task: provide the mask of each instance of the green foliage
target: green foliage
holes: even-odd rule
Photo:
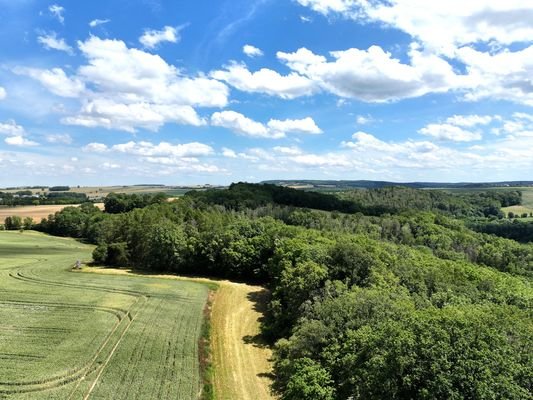
[[[23,225],[23,223],[21,217],[17,216],[10,216],[5,219],[4,224],[6,230],[18,230],[22,229]]]
[[[518,201],[518,196],[477,193],[458,196],[440,192],[395,188],[350,192],[345,199],[264,185],[235,184],[229,189],[190,194],[176,202],[129,208],[136,199],[110,196],[109,205],[115,214],[103,213],[86,205],[77,209],[67,208],[41,224],[42,229],[51,233],[83,237],[98,245],[93,256],[95,261],[114,265],[125,265],[150,270],[213,276],[265,283],[271,291],[271,299],[263,323],[263,332],[273,342],[277,341],[275,356],[276,387],[283,399],[461,399],[525,399],[531,390],[532,319],[528,313],[532,299],[533,246],[472,230],[484,230],[473,223],[486,224],[485,215],[494,215],[491,224],[508,227],[494,212],[502,203]],[[348,203],[369,214],[340,212]],[[294,207],[299,205],[331,211],[320,211]],[[475,216],[479,219],[458,219],[452,216]]]
[[[295,361],[292,367],[294,371],[289,378],[282,397],[283,400],[334,400],[335,389],[332,386],[333,382],[329,375],[328,371],[321,367],[320,364],[308,358],[303,358]]]
[[[167,196],[163,193],[149,194],[137,195],[139,194],[123,194],[109,193],[104,200],[104,206],[107,213],[117,214],[127,212],[137,208],[143,208],[153,204],[159,204],[164,202],[167,200]]]

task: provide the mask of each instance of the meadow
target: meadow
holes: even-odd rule
[[[111,276],[71,271],[76,260],[90,261],[93,247],[69,239],[55,238],[32,232],[0,232],[0,398],[18,399],[196,399],[200,397],[203,386],[199,370],[198,344],[204,321],[203,311],[208,294],[208,286],[200,283],[136,276]]]

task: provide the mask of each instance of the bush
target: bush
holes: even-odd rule
[[[5,219],[5,229],[8,230],[20,230],[22,227],[22,219],[18,216],[10,216]]]
[[[98,264],[106,264],[108,255],[108,247],[106,244],[102,244],[95,248],[95,249],[92,254],[94,262]]]

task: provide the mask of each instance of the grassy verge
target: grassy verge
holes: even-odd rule
[[[200,372],[202,379],[203,387],[201,397],[202,400],[215,400],[214,385],[213,383],[214,375],[211,342],[211,337],[212,327],[211,323],[212,307],[218,286],[217,289],[210,288],[207,301],[203,311],[204,319],[201,332],[201,336],[199,340],[199,358]]]

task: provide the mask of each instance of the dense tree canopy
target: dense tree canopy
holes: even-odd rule
[[[94,253],[95,262],[121,266],[126,265],[148,270],[213,276],[265,283],[272,293],[263,325],[263,334],[275,344],[276,389],[284,400],[309,399],[530,399],[533,379],[533,324],[529,313],[532,297],[533,243],[524,244],[469,229],[464,220],[455,218],[448,207],[457,200],[446,198],[446,213],[434,209],[435,199],[425,206],[404,210],[401,205],[433,196],[426,191],[419,195],[402,189],[384,190],[380,206],[395,198],[400,210],[396,212],[363,214],[338,210],[352,200],[330,201],[330,196],[316,193],[284,196],[285,191],[263,186],[237,185],[226,191],[214,191],[186,196],[175,202],[148,202],[143,208],[131,207],[138,199],[119,196],[109,201],[106,214],[91,205],[65,209],[44,221],[39,228],[54,234],[82,237],[98,245]],[[474,194],[477,200],[458,198],[459,210],[481,214],[486,204],[484,195]],[[114,204],[126,204],[122,213],[114,208]],[[310,210],[297,205],[312,206],[321,210]]]

